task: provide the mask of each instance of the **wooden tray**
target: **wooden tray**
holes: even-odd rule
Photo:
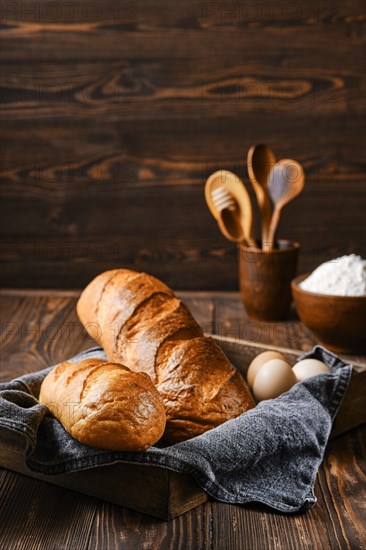
[[[2,444],[0,448],[0,466],[28,476],[105,500],[163,519],[171,519],[208,500],[208,496],[189,475],[172,472],[163,468],[142,465],[120,464],[99,467],[79,472],[50,476],[32,472],[25,466],[25,439],[23,435],[4,428],[0,430]],[[366,409],[363,404],[366,391],[366,368],[355,365],[351,382],[336,419],[332,432],[332,437],[340,434],[366,422]],[[259,345],[248,342],[214,336],[235,366],[245,375],[247,367],[253,357],[262,351],[273,349],[281,351],[292,364],[302,352],[270,346]]]

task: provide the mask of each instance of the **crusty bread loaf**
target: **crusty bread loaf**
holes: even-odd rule
[[[171,442],[182,441],[193,437],[236,417],[254,406],[254,401],[245,382],[213,339],[204,336],[201,329],[185,306],[164,283],[149,275],[124,269],[116,269],[99,274],[84,290],[77,304],[78,316],[91,336],[104,348],[109,360],[121,362],[132,370],[146,372],[152,379],[165,403],[167,423],[164,437]]]
[[[133,451],[144,450],[159,440],[164,432],[166,417],[163,402],[151,380],[146,374],[133,372],[123,365],[96,359],[87,359],[75,364],[64,362],[53,369],[43,381],[40,392],[39,401],[48,407],[52,413],[72,436],[84,444],[119,451]]]

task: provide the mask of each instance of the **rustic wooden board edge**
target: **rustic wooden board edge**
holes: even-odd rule
[[[251,355],[254,356],[262,351],[273,350],[278,351],[290,358],[297,359],[297,358],[311,350],[303,350],[292,348],[281,347],[276,345],[258,343],[241,339],[213,334],[206,334],[206,335],[216,340],[226,353],[229,353],[236,348],[239,352],[244,349],[251,350]],[[340,356],[345,363],[352,364],[357,372],[362,372],[366,369],[366,365],[359,364],[357,361],[353,361],[341,355]]]
[[[366,409],[365,405],[366,385],[366,367],[355,363],[350,362],[353,366],[353,371],[349,386],[339,409],[332,428],[331,438],[338,436],[356,427],[366,423]],[[262,351],[273,350],[281,352],[291,363],[295,362],[304,351],[269,345],[259,344],[243,340],[215,335],[211,336],[220,346],[235,366],[245,377],[247,369],[252,358],[253,358]]]
[[[172,519],[208,501],[210,496],[199,486],[191,475],[169,471],[168,479],[169,487],[168,511],[166,519]]]
[[[107,501],[165,520],[172,519],[201,504],[208,500],[208,496],[198,485],[190,475],[177,473],[160,467],[140,464],[120,463],[69,473],[53,475],[48,475],[32,471],[25,465],[26,443],[25,436],[8,428],[0,427],[0,467],[13,471],[20,474]]]

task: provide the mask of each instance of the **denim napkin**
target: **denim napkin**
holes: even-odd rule
[[[276,399],[261,402],[253,409],[233,420],[190,440],[166,447],[154,446],[144,452],[112,452],[83,445],[70,436],[61,425],[37,399],[42,381],[46,375],[53,367],[15,379],[8,383],[0,384],[0,425],[25,434],[27,441],[26,462],[29,469],[46,474],[56,474],[91,468],[118,462],[149,464],[191,474],[206,492],[219,501],[232,504],[263,503],[279,511],[288,513],[306,510],[316,503],[313,488],[318,468],[321,463],[334,419],[348,385],[353,368],[319,345],[301,357],[322,359],[331,368],[331,372],[313,377],[297,384],[290,390]],[[92,357],[105,358],[102,348],[94,347],[74,357],[69,361],[75,362]]]

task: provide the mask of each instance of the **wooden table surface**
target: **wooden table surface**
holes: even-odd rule
[[[170,522],[166,522],[105,502],[4,470],[0,470],[1,487],[0,498],[0,547],[9,550],[23,550],[144,549],[217,549],[222,550],[305,549],[366,549],[365,509],[366,425],[330,441],[314,487],[318,503],[308,512],[291,516],[273,512],[264,507],[227,505],[210,501]],[[1,298],[2,326],[1,381],[49,366],[89,347],[92,343],[79,324],[75,311],[78,291],[4,291]],[[298,349],[309,350],[314,342],[313,336],[298,322],[295,316],[282,323],[262,323],[248,321],[236,293],[183,293],[181,295],[206,332]],[[365,357],[357,356],[357,361],[366,362]]]

